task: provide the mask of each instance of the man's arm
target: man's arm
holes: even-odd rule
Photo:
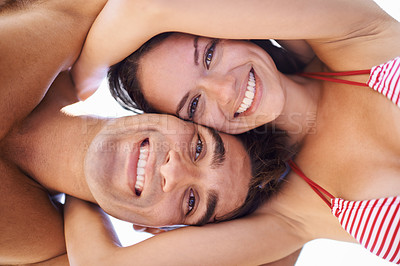
[[[62,266],[67,266],[71,265],[69,263],[67,253],[63,254],[54,258],[41,262],[30,264],[33,266],[55,266],[53,265]]]
[[[46,1],[24,1],[24,5],[19,5],[19,1],[15,1],[14,4],[1,11],[0,22],[0,97],[3,101],[0,105],[0,139],[8,132],[13,125],[27,116],[37,105],[41,100],[52,82],[59,72],[70,67],[79,55],[82,46],[87,32],[96,16],[103,6],[105,0],[77,1],[79,0],[63,1],[50,0]]]

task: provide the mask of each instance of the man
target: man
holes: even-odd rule
[[[45,99],[33,112],[1,142],[3,178],[6,185],[2,186],[0,231],[4,241],[1,245],[2,263],[21,263],[37,261],[13,260],[41,247],[43,255],[36,260],[48,259],[45,254],[51,251],[55,256],[63,253],[63,244],[62,217],[47,198],[47,194],[54,194],[61,192],[99,204],[107,212],[119,218],[139,224],[154,226],[177,224],[205,224],[232,211],[243,203],[246,196],[251,173],[250,162],[241,143],[230,135],[220,135],[211,130],[182,121],[172,116],[152,115],[141,115],[111,120],[87,117],[72,117],[61,112],[57,113],[65,99],[74,93],[68,74],[64,73],[57,78]],[[57,101],[61,96],[65,97],[63,101]],[[39,255],[36,251],[33,255]]]
[[[0,105],[1,172],[0,235],[0,264],[39,262],[65,253],[62,218],[56,208],[50,203],[46,189],[20,171],[19,167],[7,159],[14,151],[5,147],[3,143],[6,136],[13,131],[17,131],[20,124],[32,111],[42,99],[50,85],[60,71],[68,69],[77,58],[88,30],[105,3],[105,0],[98,0],[82,1],[78,0],[66,1],[53,0],[43,1],[14,1],[1,1],[0,12],[0,74],[0,97],[3,101]],[[66,257],[59,259],[64,262]]]
[[[220,135],[212,130],[179,120],[171,116],[143,115],[110,120],[91,117],[74,117],[63,112],[61,107],[77,101],[73,85],[67,72],[62,73],[55,79],[60,71],[68,68],[77,57],[84,35],[103,3],[99,1],[58,1],[30,2],[28,10],[23,1],[15,1],[0,10],[1,37],[0,49],[1,91],[1,122],[0,163],[2,184],[0,188],[0,264],[50,263],[67,264],[62,216],[58,209],[48,197],[62,192],[98,204],[109,213],[119,218],[139,224],[157,226],[175,224],[203,224],[225,215],[242,205],[245,199],[251,174],[250,161],[241,143],[232,136]],[[54,79],[50,90],[46,90]]]

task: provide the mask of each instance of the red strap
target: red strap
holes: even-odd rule
[[[355,71],[335,72],[313,72],[299,73],[298,75],[300,76],[317,79],[340,83],[351,85],[361,86],[368,87],[366,83],[351,81],[337,78],[333,78],[329,76],[350,76],[355,75],[370,74],[370,70],[357,70],[359,71]]]
[[[331,208],[331,203],[329,199],[327,199],[328,196],[331,200],[332,199],[335,197],[323,188],[307,177],[301,170],[294,162],[293,160],[289,160],[289,165],[293,171],[309,184],[312,189],[322,198],[327,205]]]
[[[352,71],[334,72],[306,72],[306,74],[308,73],[313,75],[328,76],[350,76],[355,75],[370,74],[370,71],[372,70],[358,70],[356,71]]]

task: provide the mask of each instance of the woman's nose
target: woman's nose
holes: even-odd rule
[[[164,192],[168,192],[172,191],[175,187],[181,186],[188,182],[190,178],[190,174],[184,162],[180,157],[178,151],[170,150],[167,155],[165,162],[160,168],[160,172],[162,180],[162,188]]]
[[[224,106],[228,105],[235,101],[237,92],[236,93],[235,78],[230,75],[211,75],[203,78],[203,87],[207,94],[208,98],[214,99],[219,105]]]

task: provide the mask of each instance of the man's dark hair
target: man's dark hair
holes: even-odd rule
[[[157,35],[144,44],[136,51],[122,61],[110,67],[108,74],[108,79],[110,91],[112,95],[120,105],[126,109],[139,113],[143,112],[148,113],[158,113],[158,111],[147,102],[144,97],[142,91],[142,86],[137,76],[141,58],[167,38],[173,33],[170,32]],[[290,52],[273,44],[268,40],[255,40],[251,41],[263,49],[270,55],[279,71],[285,74],[293,74],[298,72],[306,66]]]

